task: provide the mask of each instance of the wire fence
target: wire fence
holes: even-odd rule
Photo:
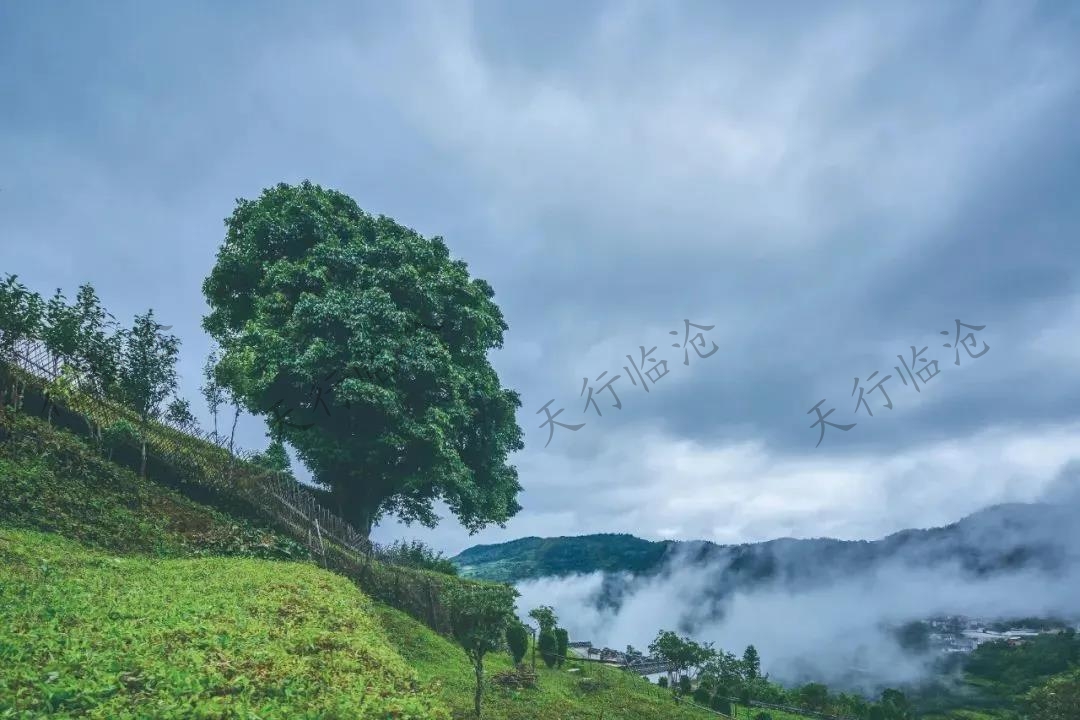
[[[267,523],[302,544],[322,566],[355,579],[368,594],[406,612],[440,632],[448,631],[447,619],[439,599],[444,582],[466,582],[447,575],[445,581],[430,573],[421,573],[408,566],[399,566],[387,548],[372,542],[355,527],[320,503],[312,490],[290,476],[265,468],[254,462],[261,453],[240,450],[225,437],[200,429],[192,423],[183,426],[159,417],[146,425],[146,430],[134,444],[146,443],[147,453],[184,471],[186,483],[190,481],[231,500],[239,499]],[[75,376],[63,374],[63,360],[52,353],[42,341],[21,339],[13,351],[0,356],[0,361],[21,371],[40,384],[50,415],[61,408],[51,396],[51,388],[62,378],[74,384],[73,392],[64,393],[63,403],[67,409],[97,424],[99,442],[101,429],[122,420],[138,421],[134,411]],[[193,453],[199,455],[199,462],[191,462]]]

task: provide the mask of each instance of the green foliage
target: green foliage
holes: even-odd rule
[[[74,306],[69,304],[59,288],[45,306],[45,313],[41,336],[50,351],[61,365],[70,366],[82,389],[102,396],[114,393],[119,380],[122,333],[116,332],[116,324],[102,307],[91,284],[84,284],[79,289]]]
[[[1080,714],[1080,670],[1076,670],[1054,678],[1047,683],[1031,691],[1026,698],[1026,703],[1032,717],[1041,720],[1075,720]]]
[[[680,693],[687,694],[691,693],[692,685],[691,681],[688,676],[684,675],[679,677],[678,686]]]
[[[602,714],[603,720],[716,720],[712,713],[683,704],[674,704],[666,692],[631,673],[597,664],[570,660],[569,664],[580,669],[578,674],[538,665],[536,687],[527,689],[492,687],[484,695],[484,716],[500,720],[599,720]],[[388,638],[424,681],[438,680],[442,698],[458,719],[473,714],[474,671],[454,644],[393,609],[381,608],[379,613]],[[485,670],[495,676],[513,668],[513,660],[507,653],[495,653],[485,659]],[[785,715],[784,720],[796,720]],[[592,681],[584,684],[582,678]]]
[[[558,620],[552,607],[548,606],[540,606],[529,611],[529,617],[537,621],[541,631],[553,631],[557,625]]]
[[[1003,641],[982,644],[971,654],[965,669],[970,675],[995,683],[1004,694],[1015,695],[1022,694],[1052,675],[1066,671],[1072,666],[1080,663],[1080,637],[1071,629],[1064,632],[1041,635],[1027,639],[1023,644],[1014,647]]]
[[[215,442],[219,439],[218,422],[218,411],[225,401],[225,392],[216,379],[215,370],[219,359],[216,351],[211,351],[203,368],[203,375],[204,381],[200,388],[200,393],[206,402],[211,413],[213,425],[213,435]]]
[[[691,669],[695,669],[706,676],[711,663],[715,665],[717,661],[717,654],[710,645],[701,645],[686,637],[682,637],[671,631],[661,630],[649,647],[650,654],[671,664],[678,675],[682,675]]]
[[[732,715],[732,710],[730,700],[726,697],[720,694],[716,694],[713,698],[709,706],[712,709],[726,715]]]
[[[176,365],[179,349],[179,341],[175,336],[162,334],[160,325],[154,320],[153,311],[149,310],[146,314],[136,316],[132,328],[123,333],[122,367],[120,385],[125,402],[144,420],[157,417],[160,404],[175,391],[178,380]]]
[[[483,659],[486,654],[499,648],[507,626],[514,618],[514,603],[518,592],[509,586],[487,586],[458,584],[450,587],[444,595],[444,601],[448,610],[453,636],[462,647],[474,668],[476,681],[474,710],[476,717],[480,719],[483,688]]]
[[[556,646],[557,664],[561,667],[566,659],[569,642],[568,633],[566,629],[562,628],[555,628],[554,633],[556,640]]]
[[[514,663],[516,665],[522,662],[528,650],[529,635],[525,626],[519,622],[511,622],[508,626],[506,632],[506,639],[509,650]]]
[[[39,296],[17,281],[17,275],[7,275],[3,283],[0,283],[0,354],[9,355],[15,348],[18,341],[30,338],[40,337],[44,313],[44,304]]]
[[[305,564],[236,559],[168,560],[100,555],[53,536],[0,528],[0,717],[82,717],[101,720],[216,718],[399,718],[403,720],[450,720],[449,712],[432,687],[419,687],[415,674],[388,641],[373,612],[373,604],[346,579]]]
[[[658,686],[662,688],[667,688],[669,684],[667,677],[660,676],[657,681]]]
[[[291,469],[291,462],[284,444],[279,440],[271,440],[269,447],[263,452],[252,457],[251,462],[272,472],[280,474],[290,479],[296,479]]]
[[[753,681],[761,676],[760,658],[756,649],[751,643],[745,650],[742,658],[744,675],[748,681]]]
[[[543,661],[548,668],[554,667],[557,662],[557,640],[553,629],[546,629],[540,631],[538,638],[538,647]]]
[[[514,582],[544,576],[555,576],[590,573],[596,571],[644,574],[657,568],[671,542],[651,542],[625,534],[599,534],[564,538],[544,538],[530,537],[493,545],[479,545],[466,550],[453,559],[461,567],[463,576],[505,582]]]
[[[213,555],[236,555],[276,559],[308,559],[308,553],[298,542],[242,519],[227,516],[103,459],[95,450],[73,434],[50,427],[33,417],[0,414],[0,431],[11,435],[0,447],[0,525],[58,533],[94,548],[121,553],[145,553],[173,557]],[[138,432],[131,423],[121,420],[105,429],[105,441],[123,447],[122,436]]]
[[[804,685],[797,690],[796,696],[801,707],[818,712],[823,712],[828,704],[828,687],[820,683],[809,683]]]
[[[223,349],[215,376],[255,415],[268,417],[275,405],[290,412],[280,431],[320,483],[331,488],[341,512],[364,533],[385,513],[434,527],[437,521],[432,502],[441,498],[468,530],[506,521],[519,511],[517,470],[506,462],[510,453],[524,446],[514,415],[521,402],[517,393],[502,388],[486,354],[501,346],[506,325],[486,281],[469,278],[466,263],[452,259],[442,238],[427,239],[386,217],[370,217],[345,195],[306,182],[297,186],[282,184],[265,190],[256,201],[240,200],[227,223],[226,239],[203,289],[211,310],[203,325]]]
[[[458,568],[440,552],[433,549],[419,540],[406,541],[398,540],[387,548],[380,550],[380,557],[383,561],[403,566],[417,568],[457,576]]]
[[[190,405],[188,401],[177,397],[172,400],[167,407],[165,413],[165,419],[177,427],[183,429],[194,428],[196,420],[190,409]]]

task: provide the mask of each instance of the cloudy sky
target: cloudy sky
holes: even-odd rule
[[[201,291],[236,198],[253,198],[270,184],[308,180],[348,193],[368,212],[386,214],[428,236],[438,235],[494,289],[511,329],[492,360],[506,385],[521,391],[526,449],[514,457],[524,489],[519,517],[470,538],[450,516],[434,531],[383,523],[376,538],[420,537],[451,553],[480,541],[600,532],[737,542],[781,536],[875,538],[901,528],[941,525],[995,502],[1039,500],[1067,461],[1080,459],[1080,287],[1080,132],[1080,8],[1073,3],[993,3],[643,3],[109,3],[41,2],[0,4],[0,266],[43,294],[92,282],[110,310],[126,322],[151,306],[182,340],[182,393],[195,402],[209,340],[199,327],[207,309]],[[669,371],[649,392],[628,381],[642,346]],[[918,390],[898,378],[914,346],[941,371]],[[621,410],[607,390],[598,397],[600,416],[580,394],[585,377],[597,388],[614,375]],[[954,365],[956,321],[985,327],[971,341]],[[262,422],[247,418],[241,443],[256,450],[266,444]],[[540,428],[547,401],[580,430]],[[702,352],[682,349],[686,321],[705,327]],[[879,388],[857,409],[856,377],[866,392],[885,375],[891,410]],[[821,399],[831,421],[854,429],[811,428]]]

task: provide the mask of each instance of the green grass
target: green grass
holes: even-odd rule
[[[676,703],[669,692],[634,674],[592,663],[570,661],[561,669],[550,670],[537,658],[538,687],[534,689],[508,690],[489,684],[485,690],[484,717],[501,720],[600,720],[602,714],[603,720],[703,720],[720,718],[716,714]],[[437,681],[443,701],[452,709],[455,718],[471,718],[474,684],[473,672],[462,649],[411,618],[391,608],[376,606],[376,613],[392,645],[424,681]],[[513,668],[508,653],[492,653],[485,658],[485,676]],[[583,690],[579,682],[584,676],[598,681],[600,687],[594,691]],[[769,710],[774,720],[803,720],[798,716]],[[739,719],[745,718],[745,709],[739,708]],[[578,673],[567,672],[571,668],[580,668]]]
[[[414,673],[387,641],[370,601],[348,580],[307,564],[236,558],[168,559],[111,556],[88,550],[69,540],[30,531],[0,529],[0,718],[79,717],[123,720],[139,718],[224,718],[277,719],[390,718],[432,720],[450,717],[439,700],[417,682]]]
[[[0,412],[0,429],[10,435],[0,446],[0,525],[58,533],[88,546],[119,553],[146,553],[160,556],[237,555],[283,559],[302,559],[310,556],[298,542],[248,521],[232,518],[102,458],[81,437],[49,426],[38,418]]]

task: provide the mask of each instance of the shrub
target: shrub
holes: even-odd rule
[[[658,686],[663,688],[667,688],[669,683],[667,677],[661,676],[657,681]]]
[[[686,676],[682,676],[679,678],[678,685],[680,693],[689,694],[691,691],[692,687],[690,678]]]
[[[506,637],[509,650],[515,664],[516,665],[522,662],[526,654],[528,647],[528,632],[522,623],[516,622],[509,625],[506,632]]]
[[[710,704],[710,708],[726,715],[731,715],[731,708],[729,700],[718,693],[712,700]]]
[[[692,697],[696,703],[708,707],[712,697],[707,688],[699,686],[693,693]]]
[[[568,632],[563,628],[556,628],[554,632],[556,640],[556,649],[558,665],[561,667],[565,660],[568,648]]]
[[[542,630],[539,636],[538,643],[538,648],[544,662],[548,668],[554,667],[557,661],[557,640],[555,634],[552,630]]]
[[[766,712],[761,712],[754,716],[754,720],[772,720],[772,716]]]
[[[438,572],[456,576],[458,572],[457,566],[441,553],[426,545],[421,540],[414,540],[410,542],[397,541],[380,552],[380,559],[391,564]]]

